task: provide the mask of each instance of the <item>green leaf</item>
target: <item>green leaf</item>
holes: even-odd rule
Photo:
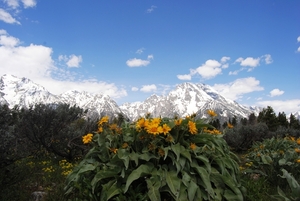
[[[132,171],[130,175],[128,176],[125,187],[124,192],[125,193],[126,193],[128,189],[132,182],[143,176],[151,174],[153,168],[154,168],[152,163],[146,163],[148,164],[143,164],[136,169]]]
[[[189,201],[193,201],[195,198],[195,197],[197,190],[199,187],[193,180],[191,180],[187,189],[188,193],[188,199]]]
[[[151,201],[156,201],[161,200],[159,189],[161,185],[159,179],[159,178],[157,175],[156,177],[152,177],[148,179],[146,179],[146,181],[148,189],[148,195]]]
[[[112,177],[116,177],[118,175],[119,171],[115,170],[102,170],[98,171],[96,175],[94,177],[92,181],[91,180],[92,192],[94,193],[95,188],[98,182],[103,179]]]
[[[280,166],[285,165],[286,164],[286,160],[287,159],[283,158],[279,160],[278,163]]]
[[[117,182],[114,182],[112,186],[108,189],[106,193],[107,193],[107,199],[105,200],[109,201],[108,200],[116,195],[120,194],[121,192],[122,194],[122,189],[117,186]]]
[[[261,157],[263,164],[265,164],[270,165],[268,164],[272,163],[272,158],[270,156],[266,155],[262,155]]]
[[[130,160],[136,161],[135,162],[136,166],[138,166],[138,159],[139,155],[137,153],[133,152],[132,151],[129,155]]]
[[[172,143],[171,148],[171,149],[176,155],[177,156],[176,159],[178,162],[180,155],[181,151],[181,147],[180,143],[178,143],[174,145]]]
[[[175,197],[178,197],[180,189],[181,184],[181,180],[177,177],[177,173],[174,171],[170,171],[170,170],[165,172],[166,176],[166,181],[168,186]]]
[[[191,163],[192,161],[190,152],[186,149],[184,149],[186,148],[182,149],[180,154],[190,161]]]
[[[199,167],[197,164],[196,166],[193,162],[192,166],[197,172],[198,174],[201,178],[204,185],[204,187],[205,189],[212,198],[214,197],[214,193],[211,185],[210,176],[206,169],[202,167]]]
[[[119,149],[117,153],[118,157],[122,160],[125,166],[126,170],[128,169],[129,163],[129,152],[127,150],[123,149]]]

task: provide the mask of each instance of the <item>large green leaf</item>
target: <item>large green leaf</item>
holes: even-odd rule
[[[116,180],[112,180],[108,182],[107,183],[102,185],[102,189],[100,197],[100,200],[106,200],[106,201],[118,194],[122,193],[122,189],[117,186],[117,182]]]
[[[160,196],[160,192],[159,189],[161,186],[161,182],[158,180],[160,180],[159,176],[154,176],[156,177],[152,177],[148,179],[146,179],[146,181],[148,189],[148,195],[151,201],[157,201],[161,200]]]
[[[191,180],[187,189],[188,193],[188,199],[189,201],[193,201],[195,198],[197,190],[199,187],[193,180]]]
[[[177,162],[178,161],[180,156],[181,151],[181,147],[180,143],[178,143],[174,145],[172,143],[171,148],[171,150],[175,153],[176,157]]]
[[[154,167],[152,163],[146,163],[148,164],[143,164],[139,166],[139,167],[132,171],[130,175],[128,176],[125,187],[124,192],[125,193],[126,193],[128,189],[132,182],[143,176],[151,174],[152,171]]]
[[[211,185],[210,176],[206,169],[197,165],[193,164],[192,163],[192,167],[196,170],[198,174],[201,178],[204,186],[203,186],[204,188],[211,197],[214,198],[214,193],[213,189]]]
[[[129,152],[127,150],[123,149],[119,149],[117,153],[118,157],[122,160],[125,166],[126,171],[127,170],[129,165]]]
[[[174,196],[177,197],[179,196],[179,194],[181,183],[181,179],[178,178],[177,175],[176,171],[170,171],[170,170],[165,172],[166,180],[167,184],[171,191]]]
[[[96,188],[98,182],[103,179],[112,177],[116,177],[118,175],[119,171],[119,170],[114,169],[110,170],[109,169],[107,170],[102,170],[98,171],[96,175],[94,177],[92,181],[91,180],[92,191],[94,194],[95,186]]]

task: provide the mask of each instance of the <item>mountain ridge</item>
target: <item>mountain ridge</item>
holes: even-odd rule
[[[199,118],[207,117],[206,111],[210,109],[214,110],[218,113],[220,118],[224,121],[235,116],[239,118],[247,118],[251,113],[255,113],[257,115],[261,108],[244,106],[232,100],[226,98],[221,95],[210,86],[202,83],[193,83],[187,82],[177,85],[175,89],[171,91],[165,96],[161,96],[154,94],[143,101],[128,103],[126,103],[119,105],[107,95],[99,94],[94,94],[84,91],[70,90],[59,95],[55,95],[51,93],[41,85],[35,83],[27,78],[19,78],[15,76],[6,74],[0,77],[0,104],[8,104],[10,108],[16,105],[23,107],[28,107],[37,103],[53,104],[54,103],[65,103],[78,106],[88,111],[88,116],[97,116],[122,114],[131,120],[135,120],[149,113],[153,116],[170,117],[178,116],[183,117],[195,113]]]

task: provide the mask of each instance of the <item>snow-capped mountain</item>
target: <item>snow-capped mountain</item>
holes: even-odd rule
[[[0,90],[1,98],[4,99],[4,102],[8,103],[9,106],[12,107],[16,105],[23,107],[29,107],[31,104],[39,102],[47,104],[50,103],[55,103],[59,102],[59,97],[56,96],[52,94],[43,87],[33,82],[26,78],[19,78],[12,75],[3,75],[0,79]]]
[[[224,120],[234,116],[241,117],[246,117],[253,112],[258,115],[258,112],[257,108],[249,108],[241,105],[234,101],[225,98],[208,85],[202,84],[185,83],[177,85],[176,89],[172,90],[165,96],[152,95],[143,102],[126,103],[120,106],[113,100],[109,96],[100,94],[93,94],[86,92],[80,92],[75,90],[69,91],[59,95],[52,94],[43,87],[33,82],[26,78],[19,78],[12,75],[5,75],[0,78],[0,104],[8,104],[10,108],[16,105],[23,107],[28,107],[37,103],[42,103],[46,104],[51,103],[65,103],[78,106],[85,110],[87,109],[89,116],[107,115],[112,116],[118,114],[122,114],[132,120],[135,120],[140,117],[144,116],[148,113],[155,117],[159,116],[164,117],[172,117],[176,116],[183,117],[194,113],[199,117],[206,117],[208,108],[214,110],[218,113],[221,120]]]
[[[256,111],[245,107],[241,105],[234,101],[225,98],[208,85],[202,84],[184,83],[177,86],[175,90],[169,92],[169,94],[165,96],[161,96],[153,95],[151,96],[143,102],[131,103],[133,104],[127,103],[120,106],[120,107],[125,114],[131,119],[135,119],[148,113],[152,114],[154,116],[173,117],[176,115],[182,117],[195,113],[199,117],[207,117],[207,110],[211,109],[217,112],[224,120],[235,115],[239,118],[244,117],[248,117],[251,113]]]
[[[27,108],[31,105],[38,103],[50,104],[51,103],[66,103],[71,105],[71,106],[75,105],[80,107],[83,109],[88,109],[88,116],[107,115],[112,116],[119,113],[122,113],[116,102],[111,99],[107,96],[99,94],[91,94],[87,92],[69,91],[64,93],[60,95],[53,95],[43,87],[37,84],[26,78],[19,78],[12,75],[3,75],[0,79],[0,104],[7,104],[11,108],[16,105]]]

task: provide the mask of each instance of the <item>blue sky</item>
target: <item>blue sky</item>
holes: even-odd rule
[[[278,112],[285,111],[286,113],[300,111],[300,1],[294,0],[287,1],[277,0],[228,0],[154,1],[128,1],[65,0],[61,1],[29,0],[0,0],[0,74],[11,74],[21,77],[26,77],[43,86],[51,92],[57,94],[74,89],[107,94],[119,104],[144,100],[152,94],[165,95],[178,84],[185,82],[209,84],[226,97],[245,105],[266,107],[271,106]]]

